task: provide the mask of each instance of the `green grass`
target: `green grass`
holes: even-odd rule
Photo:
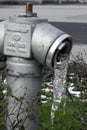
[[[68,96],[66,103],[66,106],[64,111],[63,105],[63,101],[60,105],[59,108],[55,113],[54,124],[52,129],[50,114],[51,110],[52,101],[50,101],[47,103],[42,105],[41,118],[42,116],[41,125],[41,129],[39,130],[87,130],[87,108],[86,110],[87,106],[87,102],[81,102],[79,98],[75,98],[72,102]]]

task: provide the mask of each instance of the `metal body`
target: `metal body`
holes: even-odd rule
[[[41,79],[41,73],[42,65],[52,68],[53,67],[54,57],[58,57],[62,54],[69,54],[71,50],[72,46],[72,41],[70,36],[62,31],[58,29],[47,23],[47,20],[43,20],[37,17],[36,13],[33,13],[31,5],[27,5],[26,13],[23,13],[17,16],[11,17],[6,21],[5,25],[1,23],[0,28],[4,31],[0,32],[1,36],[0,37],[0,45],[1,49],[0,51],[4,50],[4,53],[7,57],[7,65],[6,69],[7,73],[7,82],[10,87],[11,91],[10,95],[9,95],[7,111],[8,111],[7,116],[6,114],[7,119],[6,126],[7,130],[39,130],[40,122],[39,114],[40,110],[40,103]]]
[[[23,128],[26,130],[38,130],[40,126],[39,124],[40,122],[40,116],[39,118],[40,112],[40,100],[41,82],[41,68],[39,64],[34,60],[28,60],[21,58],[12,57],[8,57],[7,62],[7,80],[8,84],[11,88],[12,94],[9,98],[8,105],[8,112],[6,126],[7,130],[12,130],[10,129],[18,130]]]
[[[5,29],[6,31],[5,32],[4,47],[4,54],[10,56],[15,56],[25,58],[31,58],[32,56],[31,51],[33,50],[31,50],[32,34],[34,29],[36,25],[37,24],[42,22],[43,20],[36,17],[32,17],[31,18],[32,14],[29,14],[27,18],[26,15],[27,14],[20,14],[19,17],[16,16],[9,18],[9,22],[7,24],[6,22]]]
[[[40,101],[41,81],[41,66],[33,57],[31,48],[32,42],[32,34],[36,24],[42,22],[42,20],[36,17],[33,16],[37,14],[26,14],[28,15],[27,18],[25,12],[24,14],[20,14],[18,17],[16,16],[9,18],[8,22],[5,25],[5,30],[4,49],[4,54],[8,56],[7,61],[7,69],[6,67],[7,73],[7,82],[11,89],[12,93],[13,94],[9,97],[8,106],[8,114],[7,118],[6,125],[7,130],[14,129],[14,130],[18,130],[23,128],[26,130],[38,130],[40,126],[39,124],[40,122],[39,112],[40,112]]]
[[[3,53],[4,43],[5,30],[5,25],[6,21],[4,22],[0,22],[0,54],[2,54]]]

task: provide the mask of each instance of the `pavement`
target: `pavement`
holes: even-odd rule
[[[87,52],[87,6],[86,4],[82,5],[79,5],[75,4],[73,5],[34,5],[34,12],[36,12],[40,18],[44,19],[48,19],[49,22],[58,28],[59,28],[67,33],[68,33],[73,37],[73,41],[74,45],[72,50],[72,54],[75,56],[77,56],[81,51],[83,54],[83,58],[84,56],[87,63],[87,54],[84,52]],[[23,5],[0,5],[0,20],[4,20],[8,19],[9,16],[17,15],[21,12],[25,12],[25,6]]]
[[[76,4],[72,5],[34,5],[34,12],[37,12],[38,16],[43,19],[48,19],[49,21],[60,22],[68,22],[83,23],[87,23],[87,5],[83,4],[85,5],[79,5]],[[12,16],[20,13],[21,12],[25,12],[25,6],[21,5],[23,6],[19,5],[21,6],[17,5],[0,5],[0,19],[6,19],[10,16]]]

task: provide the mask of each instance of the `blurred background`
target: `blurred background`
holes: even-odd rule
[[[84,4],[82,3],[87,3],[87,0],[0,0],[0,4],[25,4],[27,2],[32,2],[34,4],[56,4],[69,3],[73,3],[71,4],[75,3],[79,3]]]

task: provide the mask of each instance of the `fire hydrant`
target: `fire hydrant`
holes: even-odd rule
[[[72,43],[71,36],[56,28],[48,23],[47,20],[42,19],[38,18],[36,13],[33,13],[32,8],[32,4],[27,4],[26,9],[26,13],[18,14],[20,15],[11,17],[6,21],[0,24],[0,30],[1,28],[0,37],[0,51],[4,50],[4,55],[8,56],[7,57],[7,65],[6,69],[7,75],[7,82],[11,89],[11,95],[9,96],[7,109],[6,120],[6,129],[9,130],[39,130],[40,124],[40,106],[41,86],[41,77],[42,65],[51,68],[53,68],[54,64],[54,57],[59,55],[63,53],[70,54],[71,49],[72,47]]]

